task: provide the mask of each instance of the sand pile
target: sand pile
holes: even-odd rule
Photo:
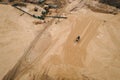
[[[62,16],[66,16],[69,18],[65,19],[53,19],[51,23],[47,25],[48,27],[39,35],[36,38],[34,35],[32,39],[30,34],[28,34],[31,42],[34,38],[34,42],[29,46],[27,50],[22,57],[13,68],[13,69],[8,72],[4,77],[3,80],[119,80],[120,78],[120,67],[120,55],[120,47],[120,22],[119,24],[120,19],[120,15],[119,13],[115,15],[111,14],[101,13],[92,11],[83,4],[86,3],[78,0],[74,0],[68,4],[62,9],[61,14]],[[76,39],[79,35],[80,36],[80,40],[76,43]],[[27,30],[26,25],[25,25],[23,29]],[[16,56],[19,51],[15,54],[11,56]],[[29,45],[29,43],[26,39],[25,44],[27,41]],[[28,24],[26,21],[25,24]],[[28,26],[32,26],[32,24]],[[6,55],[8,54],[6,51]],[[81,5],[83,6],[78,6]],[[15,63],[17,62],[12,62]]]

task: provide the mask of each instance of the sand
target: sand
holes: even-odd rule
[[[5,27],[1,27],[2,38],[0,35],[0,42],[3,44],[0,44],[1,48],[0,49],[0,64],[3,66],[0,66],[0,78],[2,79],[4,77],[4,80],[11,80],[65,80],[119,80],[120,78],[120,61],[119,63],[120,57],[120,33],[120,22],[119,24],[120,18],[120,14],[115,15],[111,14],[102,13],[96,12],[94,12],[89,9],[85,7],[81,8],[82,7],[78,8],[80,10],[69,12],[70,8],[68,3],[68,7],[66,7],[63,11],[63,15],[65,15],[69,18],[65,19],[60,19],[62,20],[55,19],[51,22],[47,24],[47,28],[41,30],[41,26],[39,29],[42,33],[39,34],[36,28],[34,24],[30,23],[34,19],[26,15],[23,15],[26,17],[24,22],[22,22],[23,17],[18,19],[20,20],[16,23],[17,19],[14,24],[11,23],[13,22],[5,23],[8,21],[4,21],[4,19],[6,19],[10,21],[16,18],[14,18],[7,13],[3,12],[5,10],[5,9],[12,14],[16,15],[17,18],[18,14],[19,11],[15,12],[11,11],[15,9],[12,8],[7,6],[3,6],[1,5],[4,9],[4,10],[0,7],[0,11],[4,13],[0,17],[3,17],[1,21],[1,25],[0,26],[4,26]],[[78,36],[82,37],[81,38],[79,42],[75,41]],[[16,29],[14,33],[10,30],[12,29]],[[7,73],[11,68],[12,72]],[[8,29],[8,25],[9,24],[11,25]],[[6,31],[3,33],[4,28]],[[27,30],[31,30],[28,33]],[[27,49],[27,52],[25,52],[25,49]],[[73,5],[77,4],[78,3],[74,3]],[[14,28],[11,26],[14,25]],[[6,73],[8,74],[5,76],[3,75],[7,74]],[[23,23],[22,25],[20,21]],[[32,43],[30,46],[31,41],[32,42]],[[72,4],[69,5],[72,6]],[[3,24],[6,24],[6,26]],[[34,38],[34,43],[33,41]]]
[[[18,10],[17,10],[9,5],[0,5],[0,19],[1,17],[0,22],[0,79],[14,66],[24,53],[27,49],[30,44],[38,33],[39,32],[40,32],[44,29],[43,25],[35,25],[34,26],[33,21],[37,21],[37,20],[31,17],[26,14],[22,15],[24,16],[19,16],[24,12],[22,12]]]

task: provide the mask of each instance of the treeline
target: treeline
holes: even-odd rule
[[[120,0],[98,0],[102,3],[109,4],[109,5],[114,6],[118,8],[120,8]]]

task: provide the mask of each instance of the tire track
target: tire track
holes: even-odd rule
[[[82,32],[81,37],[82,38],[85,40],[81,41],[80,46],[81,47],[82,46],[83,48],[83,44],[85,46],[87,46],[87,44],[93,36],[94,34],[94,33],[98,27],[95,25],[99,25],[101,23],[96,21],[96,20],[90,20],[84,31]],[[93,27],[89,27],[93,24],[94,24]]]

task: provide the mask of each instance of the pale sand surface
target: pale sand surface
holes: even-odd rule
[[[66,13],[64,14],[67,15],[68,19],[62,20],[56,24],[55,23],[59,20],[55,19],[50,25],[48,24],[49,27],[42,33],[40,37],[38,37],[37,41],[35,44],[28,52],[22,59],[20,64],[22,65],[13,67],[18,69],[17,73],[15,75],[15,80],[33,80],[34,77],[36,77],[35,80],[39,80],[40,77],[43,73],[51,78],[47,80],[63,80],[61,79],[68,80],[119,80],[120,78],[120,24],[120,14],[115,15],[109,14],[99,13],[93,12],[85,8],[84,8],[72,13]],[[0,10],[4,14],[0,15],[0,31],[1,35],[0,38],[0,68],[0,78],[2,78],[15,64],[20,58],[23,54],[25,49],[29,46],[30,42],[34,39],[37,34],[36,28],[31,26],[35,26],[31,23],[32,18],[26,15],[24,15],[26,20],[22,22],[23,18],[12,18],[12,14],[16,17],[18,17],[18,13],[14,12],[11,11],[15,9],[5,6],[1,6],[5,9],[3,10],[0,6]],[[81,40],[78,43],[74,41],[79,34],[81,36]],[[9,12],[11,12],[11,16],[10,17],[8,13],[3,12],[6,9]],[[31,30],[28,33],[27,30]],[[9,73],[8,76],[12,76]],[[14,19],[18,19],[16,20],[12,20]],[[66,11],[67,12],[67,9],[65,9]],[[19,22],[15,22],[18,21],[19,19]],[[7,26],[10,25],[10,27]],[[42,79],[45,80],[47,79]]]

